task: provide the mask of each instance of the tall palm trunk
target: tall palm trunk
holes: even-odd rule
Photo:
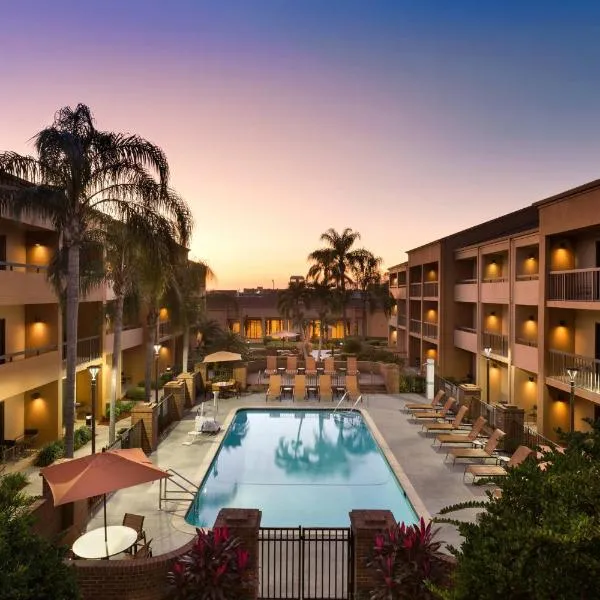
[[[116,295],[114,320],[113,325],[113,349],[112,354],[111,377],[110,411],[109,422],[109,444],[114,443],[116,436],[116,408],[118,384],[118,379],[121,374],[121,356],[122,338],[123,320],[124,298],[122,291],[119,291]]]
[[[364,297],[362,303],[362,335],[363,339],[366,339],[368,331],[367,324],[367,303],[368,301],[366,297]]]
[[[75,390],[76,367],[77,361],[77,335],[79,288],[79,244],[71,244],[68,249],[68,269],[66,293],[66,342],[67,346],[66,359],[66,388],[63,403],[65,426],[65,455],[68,459],[73,457],[74,449]]]
[[[183,336],[182,343],[183,347],[182,352],[182,368],[183,372],[187,373],[188,371],[189,352],[190,340],[190,329],[187,323],[183,326]]]
[[[147,401],[151,401],[152,369],[154,361],[156,360],[154,356],[154,346],[157,342],[157,331],[158,313],[153,307],[148,313],[146,321],[146,350],[145,373],[145,394]]]

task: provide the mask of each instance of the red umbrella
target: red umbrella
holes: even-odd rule
[[[46,480],[51,490],[55,506],[100,495],[104,496],[104,524],[106,537],[106,494],[132,486],[153,481],[170,476],[167,472],[155,466],[148,458],[140,448],[119,450],[111,450],[51,465],[41,470],[41,474]]]

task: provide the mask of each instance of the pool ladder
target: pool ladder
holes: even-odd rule
[[[336,413],[344,401],[348,395],[348,392],[345,392],[344,394],[338,402],[333,412]],[[360,402],[362,402],[362,395],[359,395],[357,399],[354,403],[351,408],[350,408],[346,410],[353,411],[354,411]]]
[[[198,491],[199,487],[184,476],[173,469],[169,468],[165,470],[172,476],[159,480],[159,510],[162,510],[162,503],[168,501],[177,501],[188,500],[191,496],[193,499]],[[174,485],[177,489],[168,489],[169,482]]]

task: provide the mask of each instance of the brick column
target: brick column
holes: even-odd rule
[[[241,390],[246,390],[247,384],[247,366],[240,367],[234,368],[233,373],[234,378],[237,383],[239,383]]]
[[[158,412],[155,405],[151,403],[136,403],[131,414],[131,423],[133,427],[138,421],[142,421],[143,425],[142,446],[145,453],[148,454],[156,449],[158,444]]]
[[[184,381],[170,381],[165,384],[163,389],[165,396],[170,394],[173,395],[176,412],[176,419],[181,420],[184,414],[185,400],[185,394],[186,390]]]
[[[243,548],[249,552],[249,572],[251,576],[252,585],[237,597],[241,600],[254,600],[258,597],[259,581],[259,541],[258,537],[262,514],[261,510],[255,509],[237,509],[223,508],[220,511],[215,522],[214,527],[226,527],[230,530],[231,535],[237,537],[241,540]]]
[[[500,442],[499,447],[505,451],[511,453],[522,443],[524,427],[524,410],[515,405],[510,405],[499,404],[495,405],[496,410],[495,426],[503,431],[506,435]]]
[[[185,407],[189,408],[193,407],[196,401],[197,390],[196,387],[196,381],[197,377],[193,374],[185,372],[180,374],[177,379],[184,382],[186,389]]]
[[[349,513],[354,545],[354,595],[359,598],[362,593],[366,596],[374,588],[376,581],[374,569],[366,568],[367,558],[371,555],[376,534],[396,524],[392,512],[388,510],[353,510]]]

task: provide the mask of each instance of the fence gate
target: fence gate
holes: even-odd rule
[[[294,600],[351,600],[353,596],[353,542],[350,528],[263,528],[259,532],[259,599]]]

